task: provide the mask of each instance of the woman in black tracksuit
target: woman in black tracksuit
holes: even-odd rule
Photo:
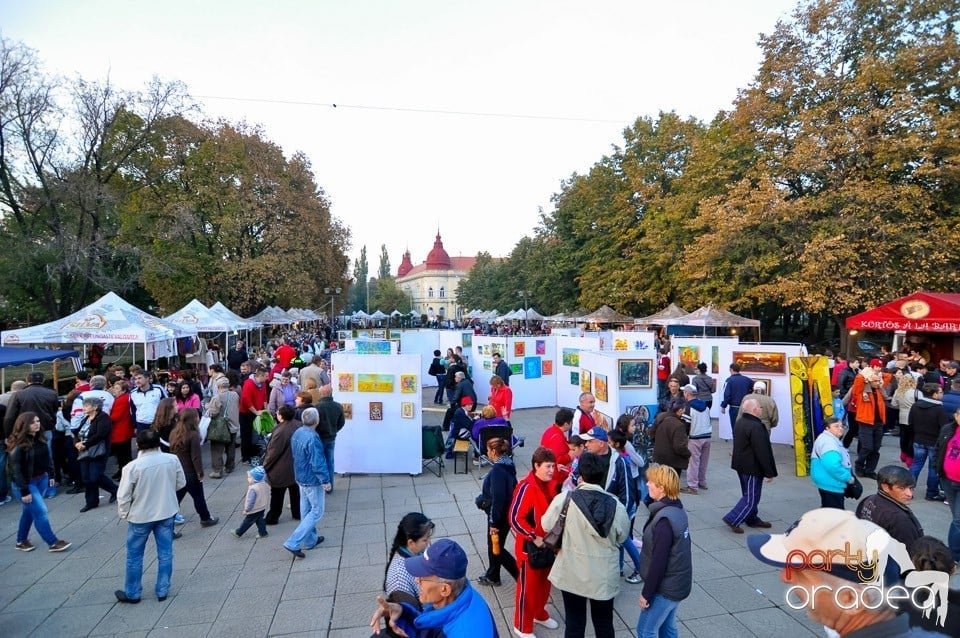
[[[486,572],[477,579],[479,584],[497,586],[501,585],[500,572],[502,566],[516,580],[519,574],[515,558],[507,550],[506,538],[510,528],[508,514],[514,490],[517,483],[516,470],[513,460],[509,455],[510,443],[500,437],[487,440],[487,456],[494,462],[491,470],[483,480],[481,496],[482,504],[486,506],[488,532],[487,536],[488,562],[489,566]],[[491,536],[495,532],[499,538],[499,554],[494,554]]]

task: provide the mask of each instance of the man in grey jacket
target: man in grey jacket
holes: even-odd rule
[[[166,601],[172,576],[173,560],[174,518],[179,509],[176,492],[187,484],[182,465],[176,455],[164,453],[160,450],[160,433],[153,428],[137,432],[138,457],[123,467],[117,495],[119,517],[128,521],[126,572],[124,589],[114,591],[118,602],[135,604],[141,602],[143,557],[148,536],[153,533],[157,547],[158,571],[155,592],[159,601]]]

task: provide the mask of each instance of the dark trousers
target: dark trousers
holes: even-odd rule
[[[586,607],[589,600],[593,627],[596,638],[614,638],[613,615],[613,607],[614,599],[604,600],[598,600],[590,599],[565,591],[561,590],[566,618],[565,637],[584,636],[586,625]]]
[[[237,536],[241,536],[254,524],[256,524],[258,530],[258,534],[262,536],[268,534],[265,521],[265,513],[262,509],[261,511],[245,515],[245,516],[241,524],[236,530]]]
[[[255,419],[255,415],[248,412],[244,412],[239,415],[240,434],[241,442],[241,460],[244,462],[250,461],[251,457],[255,457],[259,455],[259,450],[253,442],[253,422]]]
[[[726,523],[734,527],[738,527],[744,523],[751,525],[759,521],[758,508],[762,493],[763,476],[749,475],[738,472],[738,476],[741,488],[742,497],[738,502],[723,518]]]
[[[879,451],[882,443],[883,435],[883,429],[882,425],[878,425],[872,426],[861,423],[859,428],[858,443],[858,454],[856,464],[857,471],[861,473],[866,473],[875,472],[879,461],[880,455]]]
[[[821,507],[826,508],[845,509],[844,502],[845,497],[843,493],[828,492],[822,489],[818,489],[821,499]]]
[[[515,558],[507,551],[507,535],[511,529],[509,523],[505,521],[502,524],[497,526],[499,538],[500,550],[499,556],[493,553],[492,540],[488,529],[487,538],[488,562],[489,566],[485,575],[490,580],[498,582],[501,580],[501,566],[516,580],[518,578],[519,572]]]
[[[77,480],[77,475],[70,472],[68,461],[67,441],[71,441],[74,439],[67,439],[62,432],[54,432],[52,443],[53,463],[55,471],[53,476],[58,483],[62,483],[64,473],[69,474],[72,479]]]
[[[842,441],[845,448],[849,448],[854,438],[859,435],[859,423],[849,414],[847,415],[848,425],[848,429]]]
[[[117,473],[119,474],[124,466],[129,463],[132,459],[131,444],[130,440],[125,440],[117,443],[112,446],[111,451],[117,462]]]
[[[434,397],[434,403],[439,404],[443,402],[444,393],[445,387],[444,388],[445,375],[436,375],[436,377],[438,384],[437,390]]]
[[[286,487],[271,487],[271,496],[269,509],[266,515],[266,524],[276,524],[282,512],[284,500],[284,493],[289,490],[292,516],[294,520],[300,520],[300,494],[298,485],[296,483]]]
[[[211,516],[206,503],[202,482],[195,476],[187,476],[186,483],[184,487],[177,491],[177,497],[178,503],[182,502],[183,497],[188,493],[191,495],[195,509],[202,521],[210,520]]]
[[[83,459],[79,461],[80,472],[85,488],[85,502],[87,506],[94,507],[98,506],[99,502],[99,488],[103,489],[112,495],[116,495],[118,486],[104,474],[107,462],[107,456],[91,459]]]

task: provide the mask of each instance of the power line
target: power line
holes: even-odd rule
[[[212,96],[196,95],[197,98],[204,99],[284,105],[305,106],[339,109],[365,110],[448,115],[476,117],[563,121],[590,123],[625,124],[621,120],[543,115],[466,111],[425,108],[412,108],[348,104],[259,98],[252,98],[225,96]]]

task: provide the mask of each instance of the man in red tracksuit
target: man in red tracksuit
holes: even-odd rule
[[[541,440],[540,445],[553,451],[556,457],[556,469],[554,481],[557,485],[562,485],[570,473],[572,460],[569,452],[568,435],[571,429],[574,412],[568,408],[561,408],[556,412],[555,422],[544,431]]]

